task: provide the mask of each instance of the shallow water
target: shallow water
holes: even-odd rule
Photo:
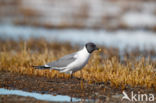
[[[110,32],[110,31],[101,30],[81,29],[48,29],[41,27],[24,26],[6,25],[0,25],[0,37],[3,38],[7,39],[7,37],[17,39],[20,37],[27,39],[31,37],[40,38],[38,37],[43,37],[50,41],[69,42],[70,42],[73,44],[78,44],[82,45],[86,43],[87,42],[94,42],[97,44],[103,45],[108,47],[112,47],[119,48],[121,51],[125,49],[132,49],[137,47],[141,49],[139,50],[148,49],[154,49],[154,48],[156,44],[156,33],[151,31],[138,30],[134,31],[126,30],[119,30]]]
[[[32,92],[28,92],[20,90],[11,90],[3,88],[0,88],[0,95],[14,95],[28,97],[32,97],[39,100],[50,101],[65,102],[72,102],[70,101],[74,102],[81,101],[81,99],[79,98],[73,98],[69,96],[65,95],[57,95],[55,96],[51,94],[44,94]],[[87,99],[86,101],[88,101]]]

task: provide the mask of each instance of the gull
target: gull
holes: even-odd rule
[[[80,70],[87,64],[89,59],[92,52],[96,50],[99,50],[95,44],[91,42],[88,43],[86,43],[84,47],[80,50],[74,53],[67,55],[66,55],[63,57],[55,61],[48,63],[44,65],[38,66],[32,66],[36,69],[49,69],[56,70],[62,73],[66,73],[71,74],[72,77],[72,74],[79,70]]]

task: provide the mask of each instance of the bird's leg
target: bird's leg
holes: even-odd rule
[[[70,74],[70,78],[72,79],[73,78],[73,74]]]
[[[81,82],[80,80],[81,84],[80,82],[81,85],[81,89],[84,89],[83,82],[83,74],[81,69],[80,74],[80,78]]]
[[[70,75],[71,80],[73,78],[73,74],[71,70]]]

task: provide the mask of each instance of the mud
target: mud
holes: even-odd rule
[[[0,74],[0,88],[15,89],[17,89],[32,92],[36,92],[45,94],[62,95],[67,95],[71,97],[71,98],[74,97],[84,99],[90,99],[101,102],[112,102],[116,103],[121,102],[122,94],[122,92],[123,90],[119,88],[121,87],[115,88],[116,87],[111,87],[109,83],[92,83],[92,84],[80,79],[81,78],[75,78],[75,77],[67,79],[61,78],[48,78],[36,76],[26,75],[22,75],[20,74],[3,71],[1,71]],[[25,103],[30,101],[34,103],[48,103],[48,102],[36,100],[36,99],[28,97],[14,96],[4,96],[0,95],[0,102],[4,102],[7,103],[11,102],[13,103],[18,102]],[[127,86],[127,88],[123,89],[128,93],[131,91],[139,91],[142,93],[152,93],[156,94],[156,91],[153,89],[148,89],[136,87],[137,88],[131,88]],[[83,81],[83,87],[82,85],[81,81]]]

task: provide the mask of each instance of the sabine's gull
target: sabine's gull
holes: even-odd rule
[[[80,50],[74,53],[67,55],[66,55],[63,57],[55,61],[45,64],[47,65],[36,66],[32,66],[36,69],[51,69],[56,70],[60,72],[67,73],[71,74],[81,69],[88,63],[88,59],[90,58],[91,53],[95,50],[99,50],[99,48],[97,48],[97,47],[94,43],[88,42],[90,43],[86,43],[84,47]]]

